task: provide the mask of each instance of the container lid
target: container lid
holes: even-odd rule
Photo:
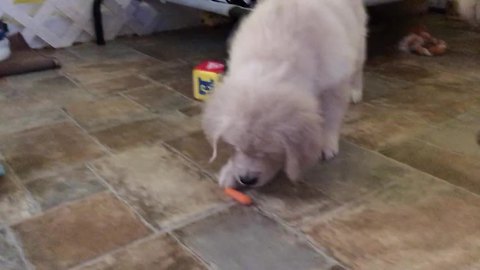
[[[225,71],[225,66],[223,63],[216,61],[204,61],[195,67],[196,70],[209,71],[211,72],[222,73]]]

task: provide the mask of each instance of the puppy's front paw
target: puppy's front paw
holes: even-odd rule
[[[338,149],[325,149],[323,150],[322,151],[322,160],[327,161],[333,159],[338,153]]]
[[[322,160],[327,161],[332,159],[338,154],[339,150],[339,148],[338,139],[332,139],[334,138],[331,139],[326,141],[321,154]]]
[[[228,163],[223,166],[219,174],[218,179],[219,186],[223,188],[231,187],[235,187],[236,182],[234,176],[232,172],[232,165],[230,160]]]
[[[363,96],[362,90],[353,89],[351,92],[350,99],[351,102],[355,104],[362,102]]]

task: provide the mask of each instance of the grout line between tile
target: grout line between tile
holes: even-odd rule
[[[100,255],[89,260],[83,262],[74,266],[70,267],[69,270],[78,270],[86,266],[90,266],[100,261],[108,256],[112,255],[133,246],[141,244],[152,240],[156,238],[164,235],[172,237],[177,243],[191,255],[206,267],[208,268],[208,263],[200,256],[182,242],[180,240],[177,235],[174,234],[170,231],[163,230],[159,230],[152,233],[142,238],[133,241],[125,245],[118,247]]]
[[[228,202],[226,203],[220,203],[203,211],[193,214],[189,215],[188,217],[184,218],[177,222],[162,227],[160,231],[167,232],[171,232],[203,220],[209,217],[220,213],[226,211],[237,204],[233,202]]]
[[[151,113],[155,113],[152,110],[140,103],[133,99],[125,93],[131,91],[140,90],[138,89],[133,89],[135,90],[131,90],[117,93],[117,95],[118,95],[126,99],[132,103],[136,105],[141,107]]]
[[[128,206],[142,222],[145,225],[150,229],[155,232],[166,232],[170,231],[175,230],[188,225],[201,220],[210,216],[226,210],[236,204],[234,202],[224,203],[220,203],[216,206],[207,209],[201,212],[193,214],[177,222],[171,224],[167,226],[162,226],[162,228],[158,229],[154,225],[149,223],[136,209],[133,205],[132,205],[118,193],[112,185],[96,171],[95,166],[90,162],[86,162],[85,165],[100,181],[102,184],[106,186],[108,190],[112,192],[117,198]],[[199,168],[197,164],[191,164],[196,168],[200,169],[201,172],[205,174],[205,172]],[[214,180],[208,175],[206,175],[210,180],[214,182]],[[185,160],[190,164],[191,163],[189,160]],[[184,158],[181,155],[180,158]],[[162,144],[165,142],[161,142]]]
[[[12,229],[9,227],[5,227],[7,235],[7,238],[12,242],[20,257],[20,258],[27,269],[28,270],[34,270],[35,268],[30,262],[25,255],[21,242],[16,236]]]
[[[465,155],[460,152],[458,152],[448,149],[444,148],[436,144],[418,137],[414,137],[416,138],[412,138],[410,139],[424,144],[432,147],[438,150],[441,150],[452,154],[458,157],[462,157]]]
[[[161,144],[169,150],[175,153],[175,154],[179,156],[197,169],[205,175],[212,181],[216,184],[217,184],[217,180],[216,182],[217,176],[213,174],[204,168],[189,156],[183,153],[177,149],[171,146],[166,142],[161,140]]]
[[[114,72],[110,73],[108,78],[104,80],[100,79],[96,80],[88,81],[84,83],[81,82],[71,75],[71,71],[60,69],[59,73],[67,78],[71,81],[77,86],[80,87],[90,93],[93,94],[85,88],[85,85],[93,83],[98,83],[107,80],[111,80],[123,77],[126,74],[120,74],[121,70],[117,71],[119,73],[118,74]],[[109,60],[104,60],[106,61],[100,61],[97,63],[116,64],[122,64],[122,61],[117,61],[117,62]],[[149,57],[151,59],[143,59],[146,60],[153,60],[159,64],[165,63],[162,61],[148,55],[144,54],[144,55]],[[141,60],[132,60],[128,61],[128,60],[124,62],[132,62],[143,61]],[[189,64],[184,61],[181,62],[183,63],[178,63],[180,66],[180,64],[184,65]],[[141,73],[137,75],[140,77],[145,77],[145,75]],[[131,68],[130,71],[136,71],[137,68]],[[95,62],[90,63],[86,62],[85,64],[93,65]],[[139,52],[142,54],[144,53]]]
[[[202,220],[212,215],[225,211],[235,205],[235,203],[221,204],[215,207],[213,207],[183,220],[181,222],[175,223],[170,226],[161,229],[157,229],[151,225],[138,213],[134,207],[133,207],[116,192],[107,182],[92,169],[90,163],[85,167],[89,168],[102,183],[107,186],[108,190],[90,195],[95,196],[101,193],[106,193],[111,192],[118,199],[126,205],[139,219],[147,227],[151,230],[151,233],[144,237],[135,240],[127,244],[109,251],[89,260],[81,263],[68,269],[74,270],[79,269],[84,266],[90,265],[100,260],[105,257],[115,253],[121,250],[129,247],[152,239],[161,235],[167,234],[173,236],[172,232],[183,227]],[[28,218],[29,219],[35,218],[63,207],[74,204],[89,198],[89,196],[75,200],[69,201]],[[22,260],[28,263],[28,270],[33,270],[35,269],[26,258],[19,242],[16,238],[12,238],[15,240],[15,247],[21,252]],[[14,225],[23,222],[22,220],[18,222],[11,225]],[[206,262],[201,258],[202,263]],[[191,253],[197,257],[197,254]],[[179,240],[175,237],[174,237],[177,241]]]
[[[165,88],[175,93],[179,94],[184,97],[190,100],[195,101],[195,99],[193,99],[190,97],[184,94],[180,91],[175,90],[175,88],[174,88],[169,85],[168,84],[157,81],[144,74],[140,74],[139,76],[150,81],[153,85],[160,86]],[[190,63],[186,62],[181,65],[175,66],[178,67],[184,65],[184,66],[188,66],[189,64]],[[190,77],[189,79],[191,79]],[[193,73],[193,70],[192,71]],[[193,92],[193,89],[192,90]]]
[[[119,42],[119,43],[128,48],[134,51],[140,55],[147,57],[149,59],[156,61],[160,63],[162,63],[162,61],[156,58],[141,51],[130,45],[125,43],[126,42]]]
[[[195,258],[200,263],[207,269],[212,269],[212,264],[210,263],[206,260],[197,252],[186,244],[182,242],[180,238],[174,233],[172,232],[168,232],[168,235],[174,239],[184,250]]]
[[[144,237],[133,241],[122,246],[113,249],[105,253],[99,255],[93,258],[78,264],[69,268],[69,270],[76,270],[81,269],[81,268],[86,266],[90,266],[100,261],[108,256],[112,255],[120,251],[128,248],[151,240],[162,235],[163,235],[167,234],[163,232],[155,232]]]
[[[292,226],[287,222],[281,218],[274,214],[263,210],[256,206],[256,211],[262,215],[272,220],[278,224],[284,229],[288,232],[299,238],[299,239],[303,241],[317,253],[325,258],[331,266],[336,265],[340,265],[345,268],[347,267],[332,255],[330,255],[328,251],[323,247],[318,245],[312,238],[307,235],[302,231]],[[337,212],[334,210],[330,211],[327,211],[327,213],[332,212]],[[320,215],[323,216],[324,214]]]
[[[14,169],[8,164],[4,165],[8,168],[9,172],[12,176],[11,178],[14,183],[14,184],[18,185],[21,190],[26,193],[27,200],[33,204],[32,206],[35,213],[40,214],[43,212],[41,206],[33,196],[31,192],[26,188],[25,184],[19,177],[16,173]],[[16,222],[15,223],[23,222],[22,221],[30,218],[32,217],[28,217],[26,218]]]
[[[22,184],[26,185],[32,182],[34,182],[40,179],[42,179],[55,176],[75,169],[78,168],[82,167],[84,163],[84,161],[78,161],[80,162],[76,162],[56,168],[55,169],[55,170],[49,172],[41,171],[42,174],[39,176],[31,177],[25,178],[27,179],[22,179],[18,177],[22,183]]]
[[[125,99],[129,102],[133,104],[134,105],[146,110],[147,112],[151,113],[151,110],[134,100],[127,96],[122,93],[124,92],[119,92],[115,94],[118,96]],[[136,89],[132,89],[132,91],[134,90],[138,90]],[[111,95],[114,96],[116,96],[115,95]]]
[[[15,226],[27,220],[31,220],[37,218],[55,211],[58,209],[75,204],[82,201],[89,199],[90,197],[97,196],[100,194],[109,192],[107,191],[109,190],[105,190],[99,192],[88,195],[88,196],[69,201],[64,202],[58,205],[52,207],[43,211],[41,211],[25,219],[9,224],[9,226]]]
[[[327,259],[333,264],[337,264],[342,266],[347,268],[335,258],[333,256],[329,255],[327,251],[321,247],[320,247],[310,238],[308,236],[287,224],[287,222],[277,216],[257,207],[257,211],[270,218],[285,228],[290,232],[300,237],[304,240],[318,253],[323,256]],[[372,195],[374,193],[379,192],[376,190],[348,203],[342,206],[334,208],[333,210],[325,212],[333,216],[334,214],[339,212],[355,204],[359,200]],[[201,170],[211,178],[214,179],[209,172],[203,169],[202,167],[187,156],[173,147],[164,142],[167,147],[191,163],[196,167]],[[232,205],[236,205],[233,202]],[[380,188],[382,189],[386,187]]]
[[[69,72],[62,69],[59,70],[60,75],[64,76],[66,78],[76,86],[81,89],[89,93],[91,92],[84,88],[83,84],[78,81],[68,73]]]
[[[203,219],[209,216],[225,210],[229,208],[235,204],[232,202],[226,204],[222,203],[217,206],[207,209],[202,212],[193,214],[188,217],[161,229],[157,229],[154,225],[145,220],[141,214],[126,200],[122,197],[108,181],[98,174],[93,164],[89,161],[84,164],[100,181],[103,184],[119,199],[127,205],[136,214],[147,227],[154,231],[168,231],[180,228],[187,225]],[[162,141],[158,142],[170,150],[183,159],[190,165],[197,169],[203,174],[211,181],[216,184],[215,178],[213,177],[194,161],[188,158],[182,153]],[[116,155],[112,152],[108,152],[112,155]]]
[[[125,204],[143,224],[153,232],[158,232],[158,230],[151,224],[146,220],[144,218],[137,210],[134,206],[133,206],[116,191],[110,183],[100,175],[97,172],[95,168],[91,163],[87,162],[86,167],[99,179],[101,183],[105,185],[110,192],[119,200]]]
[[[208,214],[207,213],[195,219],[191,219],[188,223],[186,222],[181,224],[177,227],[169,227],[164,229],[158,230],[154,229],[152,233],[142,238],[133,241],[125,245],[121,246],[109,251],[89,260],[83,262],[68,269],[70,270],[78,270],[83,267],[92,265],[106,257],[128,248],[151,240],[163,235],[167,235],[173,238],[183,248],[190,254],[200,262],[208,268],[208,263],[204,259],[183,243],[179,239],[173,232],[175,230],[181,228],[180,226],[188,225],[203,219],[209,216],[228,209],[231,205],[219,207],[213,209],[207,210]],[[121,199],[121,197],[120,200],[125,201]]]
[[[354,143],[350,141],[345,138],[342,138],[350,144],[354,145],[359,148],[365,151],[382,157],[397,164],[416,171],[422,173],[420,174],[426,175],[437,181],[442,182],[447,185],[463,191],[474,196],[480,199],[480,195],[473,192],[463,187],[459,186],[456,185],[442,178],[433,175],[421,170],[414,167],[410,165],[399,161],[374,150],[371,150],[360,145]],[[389,186],[388,184],[385,188]]]
[[[157,82],[160,85],[170,90],[175,92],[176,93],[177,93],[186,98],[193,101],[197,101],[194,99],[193,99],[190,97],[184,94],[180,91],[174,90],[176,89],[166,84]],[[192,90],[193,92],[193,89]]]
[[[81,130],[84,134],[85,135],[92,140],[99,146],[100,146],[102,150],[110,156],[114,154],[109,148],[101,143],[98,139],[93,136],[84,128],[64,109],[62,109],[63,112],[70,121]]]

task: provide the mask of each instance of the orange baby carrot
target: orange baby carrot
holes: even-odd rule
[[[243,205],[251,205],[252,203],[252,199],[247,195],[243,193],[232,188],[225,188],[224,192],[230,197],[238,202]]]

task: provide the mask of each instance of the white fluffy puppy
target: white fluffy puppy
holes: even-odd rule
[[[463,19],[467,21],[474,26],[479,27],[480,27],[480,0],[457,0],[458,6],[458,11]]]
[[[218,141],[223,140],[237,150],[220,172],[219,182],[222,187],[262,186],[271,180],[282,168],[291,180],[297,180],[305,168],[314,164],[319,158],[330,159],[338,153],[340,127],[350,99],[360,101],[362,94],[362,71],[365,58],[366,13],[361,0],[266,0],[259,3],[252,13],[242,22],[231,43],[229,69],[222,83],[206,105],[203,117],[203,128],[214,149],[214,159]]]

